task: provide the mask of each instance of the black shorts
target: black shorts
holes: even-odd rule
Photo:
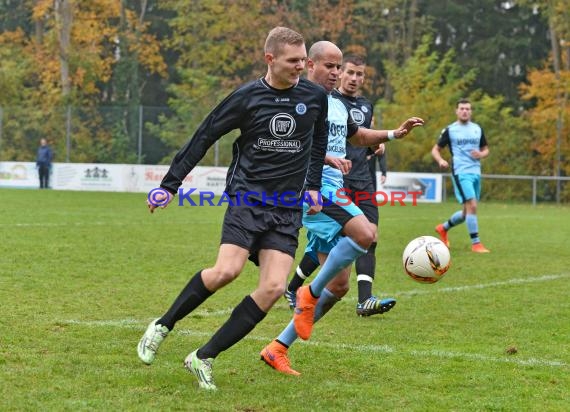
[[[270,249],[282,251],[294,258],[298,243],[299,231],[302,225],[302,211],[298,209],[272,206],[256,206],[252,207],[240,206],[228,206],[224,218],[221,240],[221,244],[231,244],[239,246],[250,251],[249,259],[259,266],[258,255],[260,249]]]
[[[361,209],[368,220],[377,226],[379,222],[379,217],[378,206],[374,204],[372,200],[375,192],[375,189],[372,181],[354,180],[345,179],[345,187],[351,190],[351,192],[347,194],[353,202],[356,202],[356,192],[368,192],[370,195],[368,199],[359,198],[357,206]]]

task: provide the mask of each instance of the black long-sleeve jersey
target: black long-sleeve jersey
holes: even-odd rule
[[[324,88],[302,78],[296,86],[283,90],[273,88],[262,78],[242,86],[229,95],[208,115],[188,142],[175,156],[160,186],[175,194],[188,173],[192,170],[216,141],[232,130],[239,129],[241,134],[233,143],[233,157],[226,179],[226,194],[231,196],[249,193],[247,197],[268,204],[276,204],[289,207],[299,207],[298,203],[293,205],[290,199],[301,195],[304,189],[320,190],[321,179],[328,137],[327,116],[328,109],[327,94]],[[286,195],[289,199],[285,205],[275,201],[280,195]]]
[[[370,129],[373,116],[373,108],[371,102],[363,96],[348,96],[335,89],[332,93],[340,99],[344,104],[351,116],[358,126]],[[354,146],[347,139],[346,148],[346,158],[352,161],[352,166],[348,175],[344,176],[344,180],[350,180],[369,181],[371,178],[371,171],[367,160],[367,156],[374,153],[368,147]]]

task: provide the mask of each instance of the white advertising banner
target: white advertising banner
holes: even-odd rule
[[[50,181],[50,185],[53,189],[62,190],[104,191],[122,191],[124,186],[123,181],[123,165],[99,164],[77,163],[58,163],[53,165],[53,172]]]
[[[377,199],[380,204],[387,198],[389,202],[396,200],[403,196],[407,204],[414,201],[440,203],[442,200],[442,174],[420,173],[388,172],[385,184],[381,186],[380,179],[381,174],[377,172],[377,182],[378,192]]]
[[[0,162],[0,187],[25,188],[34,188],[39,187],[39,178],[35,162]]]
[[[102,164],[80,163],[54,163],[50,179],[50,187],[57,190],[111,191],[116,192],[142,192],[147,193],[158,187],[170,166],[154,165]],[[376,173],[378,186],[377,200],[380,205],[393,204],[403,200],[407,204],[411,202],[441,202],[442,184],[442,176],[438,174],[389,172],[384,186],[380,184],[380,174]],[[207,167],[197,166],[184,180],[181,189],[186,191],[194,188],[194,193],[205,192],[221,195],[225,189],[227,168],[223,167]],[[39,180],[37,170],[34,162],[0,162],[0,187],[25,188],[39,188]]]
[[[50,177],[50,188],[58,190],[108,191],[129,192],[147,192],[158,187],[170,166],[150,165],[104,164],[78,163],[54,163],[52,169]],[[221,195],[225,187],[227,168],[223,167],[204,167],[198,166],[185,178],[181,187],[185,191],[194,188],[196,192],[201,191]],[[39,188],[39,179],[36,167],[34,162],[0,162],[0,187],[25,188]]]

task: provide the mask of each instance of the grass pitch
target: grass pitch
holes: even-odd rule
[[[397,298],[397,306],[387,314],[362,319],[355,316],[356,280],[347,297],[316,325],[310,342],[297,342],[290,350],[293,367],[303,373],[299,378],[278,374],[259,360],[259,351],[282,330],[292,316],[284,300],[279,301],[263,322],[245,339],[219,356],[214,365],[218,393],[199,391],[195,379],[181,366],[185,355],[201,345],[226,320],[234,306],[257,285],[257,269],[249,262],[239,279],[220,291],[177,325],[150,368],[137,359],[136,346],[149,321],[163,313],[195,271],[214,263],[224,207],[171,207],[149,215],[143,194],[18,190],[0,189],[3,209],[0,215],[0,389],[0,410],[131,410],[272,411],[385,410],[430,411],[519,410],[568,411],[570,407],[569,257],[570,209],[566,207],[483,203],[479,207],[480,234],[491,255],[471,254],[465,225],[450,232],[452,267],[438,284],[424,285],[411,281],[401,269],[401,254],[407,242],[418,235],[434,235],[433,228],[459,208],[453,203],[382,207],[375,293]]]

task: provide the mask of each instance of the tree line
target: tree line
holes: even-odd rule
[[[442,128],[454,120],[454,102],[462,96],[472,99],[475,120],[483,126],[493,154],[485,161],[484,172],[502,174],[567,175],[569,171],[570,139],[570,0],[509,1],[487,0],[224,0],[0,0],[0,160],[33,160],[39,137],[47,137],[59,153],[65,152],[65,135],[71,131],[73,149],[70,162],[136,162],[135,150],[139,125],[138,110],[140,106],[163,109],[144,124],[153,152],[152,160],[163,163],[185,142],[208,111],[233,88],[264,73],[263,42],[269,29],[280,24],[302,32],[309,47],[315,40],[332,40],[345,52],[365,55],[368,65],[365,93],[375,104],[375,116],[382,127],[390,128],[409,115],[421,115],[428,122],[413,138],[389,144],[389,166],[392,170],[426,172],[437,171],[429,153]],[[230,162],[232,137],[220,140],[219,163]]]

